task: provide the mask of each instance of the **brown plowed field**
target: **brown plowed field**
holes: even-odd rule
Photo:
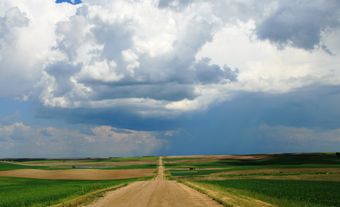
[[[78,165],[95,166],[103,166],[110,167],[121,166],[136,165],[153,164],[156,162],[150,161],[132,161],[112,162],[101,162],[81,161],[47,161],[49,162],[43,161],[33,161],[29,162],[25,162],[17,163],[13,162],[16,164],[18,164],[30,166],[47,166],[51,167],[66,166]]]
[[[132,178],[152,176],[154,175],[154,169],[135,169],[113,170],[106,170],[84,169],[60,170],[48,170],[26,169],[18,169],[20,170],[0,171],[0,176],[28,178],[47,179],[83,180],[104,180],[119,179]]]

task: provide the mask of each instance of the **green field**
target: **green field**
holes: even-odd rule
[[[212,194],[215,199],[219,200],[226,205],[253,206],[247,202],[252,199],[256,199],[274,205],[287,207],[310,206],[314,207],[331,206],[340,206],[340,157],[333,153],[316,153],[312,154],[288,154],[266,155],[234,156],[222,156],[166,157],[164,160],[167,171],[171,179],[175,179],[188,184],[194,184],[197,188],[203,192],[216,192],[219,194]],[[223,197],[229,197],[233,201],[223,200]]]
[[[85,194],[110,187],[128,183],[133,181],[149,179],[151,177],[146,177],[142,174],[137,178],[106,180],[82,180],[81,175],[79,180],[57,180],[4,177],[0,177],[0,207],[42,207],[69,201]],[[2,161],[0,163],[0,171],[11,171],[27,169],[56,170],[90,169],[107,170],[121,170],[124,175],[124,170],[143,169],[154,169],[156,172],[158,157],[126,157],[128,158],[84,159],[27,159],[18,159]],[[92,196],[89,200],[93,199]]]
[[[340,182],[316,181],[285,180],[257,180],[242,179],[238,180],[209,181],[200,181],[204,183],[216,185],[227,191],[230,191],[236,194],[250,196],[280,206],[288,207],[291,206],[329,206],[340,206]]]
[[[121,180],[101,181],[82,181],[60,180],[52,180],[32,179],[14,178],[10,178],[0,177],[0,207],[31,207],[29,206],[40,207],[47,206],[65,201],[87,193],[92,191],[126,183],[137,180],[138,179],[125,179]]]
[[[40,166],[29,166],[18,164],[8,163],[4,162],[0,162],[0,171],[10,170],[23,169],[47,169],[50,167]]]

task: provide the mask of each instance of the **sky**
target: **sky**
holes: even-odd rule
[[[340,151],[340,0],[217,0],[114,0],[1,0],[0,5],[0,157],[97,157],[163,155],[274,153],[295,152],[323,152]]]

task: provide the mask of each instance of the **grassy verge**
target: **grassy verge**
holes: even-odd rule
[[[51,207],[75,207],[86,204],[92,202],[98,198],[103,196],[106,192],[118,189],[127,185],[127,183],[123,183],[125,184],[120,184],[115,186],[102,189],[91,192],[84,195],[82,195],[70,200],[64,201],[58,204],[50,206]]]
[[[201,184],[185,180],[177,180],[177,181],[194,189],[201,193],[205,194],[214,200],[226,207],[229,207],[234,206],[229,202],[222,198],[227,196],[223,196],[220,192],[216,191],[216,189],[210,189],[205,186]]]
[[[273,207],[274,205],[265,202],[249,196],[237,194],[234,192],[225,191],[224,189],[219,186],[214,185],[205,183],[195,182],[182,180],[180,182],[200,192],[205,194],[222,205],[226,207],[238,206],[247,207]]]
[[[136,180],[141,180],[141,178],[137,179],[108,180],[104,181],[91,181],[57,180],[23,179],[25,178],[8,178],[0,177],[0,199],[1,197],[0,207],[14,207],[12,206],[20,207],[37,207],[48,206],[69,201],[78,197],[97,190],[108,188],[114,186],[123,185]]]

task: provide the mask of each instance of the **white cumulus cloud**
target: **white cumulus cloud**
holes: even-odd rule
[[[75,6],[70,4],[56,4],[52,1],[40,0],[33,1],[3,0],[0,6],[0,96],[21,97],[39,100],[45,107],[68,108],[119,108],[142,116],[167,115],[175,115],[186,112],[205,109],[214,103],[226,100],[243,91],[252,92],[281,93],[312,85],[340,85],[340,75],[338,71],[340,46],[339,35],[339,4],[335,1],[285,1],[281,0],[249,1],[238,0],[196,1],[172,1],[162,0],[132,1],[118,0],[114,1],[98,0],[89,0]]]

